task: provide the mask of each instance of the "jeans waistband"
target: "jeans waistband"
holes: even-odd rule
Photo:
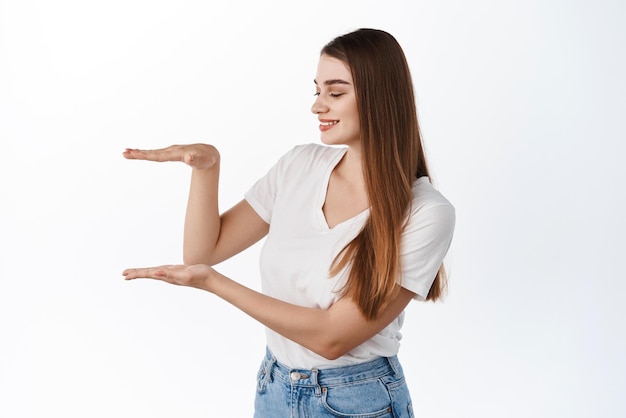
[[[267,348],[265,361],[266,367],[266,371],[273,379],[277,379],[288,383],[309,386],[327,386],[345,384],[366,380],[375,379],[387,375],[392,375],[397,378],[402,377],[402,369],[397,356],[387,357],[382,357],[369,361],[352,365],[320,369],[300,369],[290,368],[277,361],[270,350]]]

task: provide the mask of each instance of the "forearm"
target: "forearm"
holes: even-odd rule
[[[193,169],[192,172],[184,228],[183,259],[185,264],[213,264],[212,256],[218,240],[220,231],[220,217],[218,203],[219,161],[213,166],[207,169]]]
[[[383,307],[377,318],[368,320],[353,299],[345,295],[327,309],[308,308],[284,302],[260,293],[241,285],[216,271],[205,263],[191,266],[181,265],[126,269],[123,273],[126,279],[149,278],[161,280],[173,284],[193,287],[211,292],[231,304],[274,331],[291,340],[328,359],[336,359],[371,338],[392,322],[399,315],[414,296],[409,290],[398,287],[398,293],[390,302]]]
[[[281,301],[250,289],[215,271],[210,280],[210,288],[206,289],[223,299],[274,331],[324,357],[331,359],[338,357],[347,350],[343,345],[347,340],[333,330],[332,324],[338,325],[341,321],[333,321],[332,317],[333,313],[329,310],[302,307]]]

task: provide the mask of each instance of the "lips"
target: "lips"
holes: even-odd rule
[[[339,121],[337,120],[319,120],[320,123],[319,128],[321,132],[326,131],[330,129],[336,125]]]

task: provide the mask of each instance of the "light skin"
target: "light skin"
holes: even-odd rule
[[[211,266],[229,258],[249,247],[267,235],[269,227],[244,199],[221,215],[218,210],[218,191],[220,156],[216,148],[207,144],[174,145],[157,151],[128,149],[122,154],[128,159],[155,161],[182,161],[193,169],[185,220],[183,254],[184,265],[173,265],[127,269],[122,273],[126,280],[149,278],[177,285],[193,287],[210,292],[223,299],[274,331],[328,359],[336,359],[376,335],[403,311],[415,294],[401,287],[395,297],[375,320],[367,320],[349,294],[345,295],[328,309],[308,308],[284,302],[248,288],[214,270]],[[359,119],[353,82],[349,69],[341,60],[321,55],[315,80],[316,98],[311,110],[320,120],[321,139],[324,144],[346,145],[349,149],[331,174],[323,210],[330,228],[369,207],[363,179],[360,150]]]
[[[319,61],[315,81],[316,99],[312,106],[311,110],[317,117],[320,122],[321,140],[326,145],[347,145],[348,149],[345,155],[333,171],[330,178],[323,210],[329,227],[333,227],[341,222],[354,216],[368,208],[369,204],[362,171],[361,147],[359,117],[353,80],[350,70],[343,61],[322,54]]]

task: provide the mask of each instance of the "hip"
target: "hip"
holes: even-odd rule
[[[274,418],[285,417],[294,418],[301,417],[406,418],[413,417],[410,397],[403,371],[397,356],[389,357],[382,357],[364,363],[327,369],[298,369],[290,368],[278,362],[269,349],[257,374],[257,392],[255,402],[255,417],[269,417]]]

